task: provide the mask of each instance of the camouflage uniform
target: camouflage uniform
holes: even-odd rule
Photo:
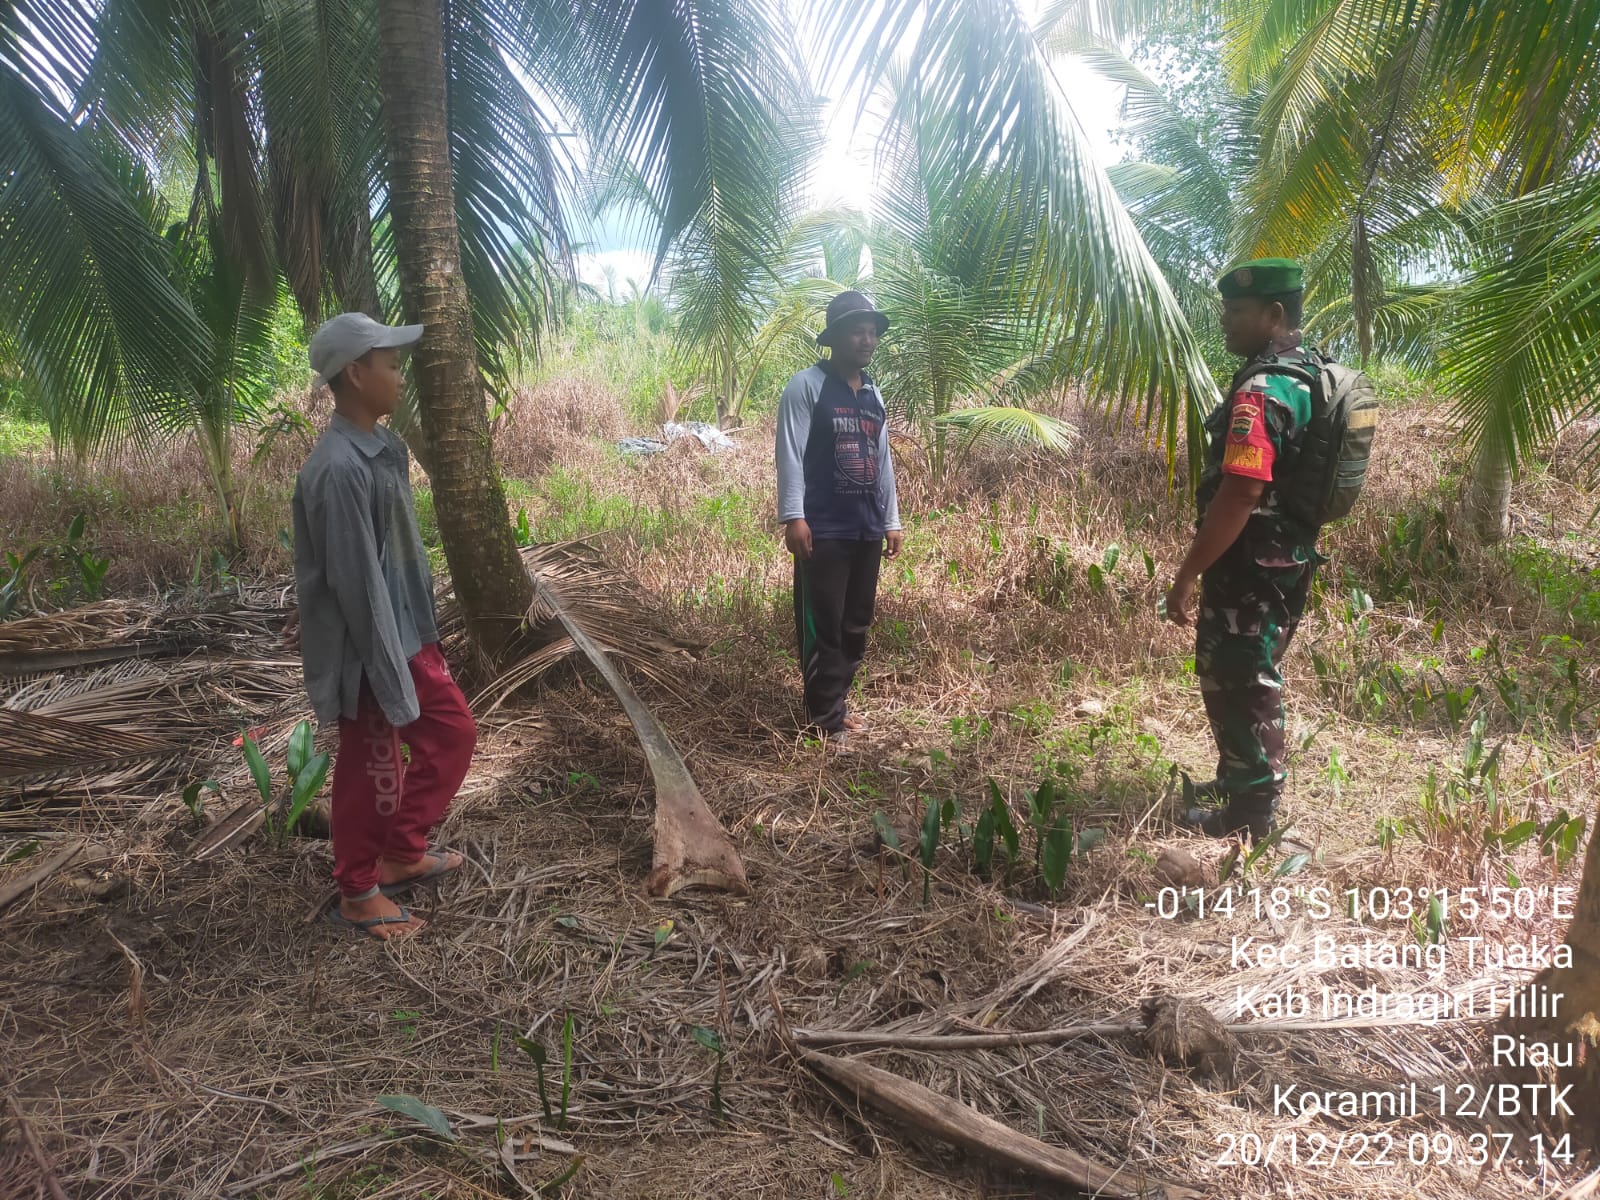
[[[1242,534],[1202,576],[1196,630],[1195,669],[1219,754],[1216,791],[1238,818],[1270,818],[1284,787],[1285,727],[1280,664],[1301,617],[1317,565],[1325,560],[1315,549],[1316,533],[1280,511],[1275,487],[1268,483]],[[1219,487],[1225,470],[1262,479],[1268,470],[1277,477],[1311,414],[1311,389],[1299,380],[1262,369],[1265,359],[1303,357],[1298,335],[1275,344],[1238,371],[1226,399],[1204,422],[1208,437],[1206,463],[1198,491],[1200,519]]]

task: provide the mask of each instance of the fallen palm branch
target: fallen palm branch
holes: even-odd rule
[[[81,763],[103,763],[161,753],[171,748],[169,741],[139,733],[57,717],[45,713],[0,709],[0,778],[36,773]]]
[[[1018,1046],[1051,1045],[1092,1037],[1116,1037],[1148,1034],[1151,1022],[1125,1022],[1097,1021],[1045,1029],[1008,1032],[957,1034],[915,1034],[883,1029],[844,1030],[840,1029],[795,1029],[794,1041],[808,1047],[848,1046],[863,1049],[901,1049],[919,1051],[973,1051]],[[1463,1016],[1427,1019],[1390,1017],[1308,1018],[1219,1022],[1218,1028],[1231,1034],[1283,1035],[1314,1034],[1338,1030],[1372,1030],[1427,1025],[1486,1023],[1488,1016]]]
[[[153,641],[130,642],[125,645],[95,646],[67,649],[22,651],[0,655],[0,675],[9,676],[35,675],[123,661],[132,658],[160,657],[194,648],[197,642]]]
[[[537,627],[557,620],[573,647],[582,652],[612,690],[632,724],[646,758],[656,790],[653,867],[646,881],[646,889],[652,896],[667,897],[686,887],[704,887],[746,896],[750,890],[743,865],[729,837],[710,810],[669,735],[586,628],[595,617],[590,608],[574,603],[560,569],[533,570],[536,596],[529,613],[530,624]],[[514,677],[523,670],[521,663],[508,674]]]
[[[125,600],[103,600],[60,612],[43,613],[16,619],[0,625],[0,659],[11,663],[16,657],[45,650],[80,649],[91,647],[120,646],[146,639],[154,632],[157,621],[156,611],[151,605]]]
[[[23,875],[0,888],[0,910],[47,882],[62,870],[80,859],[89,845],[88,840],[80,837],[67,840],[63,845],[37,865],[26,871]]]
[[[265,823],[266,811],[258,800],[252,799],[238,804],[207,830],[190,846],[189,854],[196,862],[211,858],[239,845]]]
[[[604,651],[655,684],[670,689],[674,682],[662,666],[685,655],[685,649],[667,636],[652,622],[644,599],[624,572],[605,562],[594,549],[580,542],[532,545],[521,550],[524,564],[533,579],[549,593],[559,592],[568,614],[580,614],[585,634]],[[502,669],[473,699],[472,709],[480,718],[490,715],[514,693],[580,651],[551,608],[536,598],[530,614],[532,650]],[[443,590],[437,598],[439,634],[448,656],[457,662],[466,655],[465,625],[452,596]]]
[[[1146,1025],[1126,1022],[1091,1022],[1070,1026],[1041,1030],[978,1034],[946,1034],[924,1035],[868,1030],[796,1029],[793,1034],[797,1043],[810,1047],[851,1046],[861,1048],[892,1048],[923,1051],[996,1049],[1004,1047],[1057,1044],[1089,1037],[1125,1036],[1142,1033]]]
[[[907,1079],[856,1060],[801,1049],[796,1051],[801,1062],[822,1078],[846,1090],[857,1102],[878,1110],[901,1123],[998,1164],[1114,1200],[1132,1200],[1163,1196],[1170,1200],[1198,1200],[1200,1193],[1178,1185],[1156,1183],[1127,1168],[1113,1168],[1018,1132],[960,1102]]]

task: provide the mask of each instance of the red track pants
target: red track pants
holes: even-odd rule
[[[442,817],[467,773],[478,733],[467,703],[436,644],[428,644],[408,662],[420,708],[419,719],[399,729],[390,724],[363,678],[356,719],[342,718],[332,789],[332,829],[334,876],[343,896],[362,899],[378,888],[380,860],[410,863],[424,858],[429,833]],[[402,758],[401,742],[409,748],[409,763]]]

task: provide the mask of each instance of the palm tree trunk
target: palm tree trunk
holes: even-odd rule
[[[1473,533],[1481,542],[1490,543],[1506,540],[1510,531],[1509,516],[1513,469],[1510,459],[1500,448],[1486,442],[1481,444],[1475,457],[1466,500],[1467,516]]]
[[[1516,1081],[1554,1078],[1557,1087],[1572,1085],[1564,1101],[1574,1115],[1564,1124],[1558,1120],[1549,1122],[1557,1132],[1572,1132],[1573,1141],[1600,1150],[1600,1124],[1592,1115],[1600,1111],[1600,832],[1599,828],[1590,834],[1578,896],[1565,942],[1572,950],[1571,966],[1546,968],[1522,993],[1521,1006],[1530,1015],[1508,1016],[1497,1025],[1491,1034],[1515,1040],[1524,1048],[1543,1047],[1556,1068],[1513,1070],[1503,1074]]]
[[[242,502],[232,470],[232,428],[227,416],[200,417],[197,427],[200,447],[214,486],[225,523],[230,553],[236,554],[243,549],[242,528]]]
[[[478,374],[471,311],[462,272],[449,143],[445,69],[443,0],[384,0],[379,23],[382,98],[390,173],[391,210],[406,318],[428,327],[413,356],[424,434],[433,459],[430,472],[441,538],[460,606],[474,644],[493,660],[523,620],[532,599],[531,585],[516,546],[494,460],[481,378]]]

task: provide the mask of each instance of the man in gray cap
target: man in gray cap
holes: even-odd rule
[[[849,735],[865,727],[847,708],[847,696],[864,657],[867,633],[874,611],[880,559],[897,557],[903,539],[884,402],[865,370],[890,322],[862,292],[851,290],[838,295],[827,305],[825,327],[815,340],[831,353],[791,378],[780,400],[776,444],[779,516],[794,563],[794,604],[808,720],[838,750],[850,750]]]
[[[415,520],[406,444],[379,422],[396,411],[404,388],[399,352],[422,337],[422,325],[388,327],[361,313],[345,313],[322,324],[309,345],[310,364],[333,393],[335,413],[299,473],[293,499],[295,564],[300,648],[305,681],[319,724],[338,723],[339,739],[332,789],[334,874],[341,897],[329,920],[380,939],[413,934],[426,924],[389,897],[407,888],[461,867],[461,855],[429,847],[427,838],[465,778],[477,737],[474,719],[439,650],[430,567]]]

